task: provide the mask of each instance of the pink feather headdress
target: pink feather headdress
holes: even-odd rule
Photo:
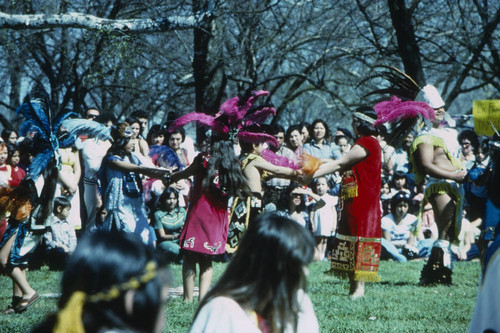
[[[261,90],[253,92],[246,100],[239,97],[234,97],[221,104],[219,112],[214,116],[208,115],[204,113],[193,112],[180,117],[174,121],[169,130],[171,131],[194,121],[206,126],[212,130],[213,135],[229,140],[233,140],[237,137],[248,142],[267,142],[278,147],[278,143],[274,136],[249,130],[248,127],[252,125],[258,125],[267,119],[268,116],[276,114],[276,110],[272,107],[268,106],[263,106],[255,107],[254,104],[258,97],[270,95],[268,91]]]
[[[376,104],[373,108],[377,114],[377,119],[373,125],[377,126],[384,123],[392,123],[400,121],[407,118],[416,118],[421,117],[432,120],[434,119],[434,109],[425,102],[413,101],[404,101],[393,95],[390,101],[383,101]]]

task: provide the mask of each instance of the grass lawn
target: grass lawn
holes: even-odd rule
[[[403,263],[383,261],[380,268],[381,283],[367,284],[365,297],[352,302],[347,296],[348,288],[347,283],[332,276],[323,274],[329,268],[329,264],[325,262],[312,263],[309,267],[308,292],[311,296],[322,332],[466,332],[475,303],[478,279],[480,271],[479,262],[463,262],[455,264],[452,286],[418,287],[417,283],[423,261]],[[28,271],[29,281],[39,294],[47,295],[22,314],[0,315],[0,332],[26,332],[35,324],[41,321],[45,315],[56,310],[57,299],[50,295],[59,291],[59,273],[50,271],[45,266],[39,271]],[[166,321],[165,332],[187,332],[198,303],[186,304],[179,298],[173,298],[166,304]],[[10,301],[11,293],[10,280],[6,277],[0,277],[0,308],[4,309]],[[174,286],[182,286],[180,266],[173,266]],[[214,270],[214,279],[218,278],[225,268],[225,264],[215,263]]]

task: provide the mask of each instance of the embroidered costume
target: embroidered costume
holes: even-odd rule
[[[338,230],[334,240],[331,262],[331,272],[342,277],[353,275],[353,281],[380,281],[378,274],[381,246],[380,240],[382,235],[381,226],[380,192],[381,186],[381,149],[377,140],[372,137],[362,137],[355,143],[368,151],[368,156],[346,172],[350,181],[342,184],[341,192],[343,206]]]
[[[230,222],[226,247],[226,251],[233,254],[236,250],[244,233],[247,229],[250,221],[251,221],[262,212],[264,207],[261,193],[253,193],[252,196],[245,199],[235,198],[231,206],[231,211]],[[264,158],[255,154],[247,154],[240,157],[242,170],[244,170],[249,163],[255,160],[259,160],[264,161]],[[267,173],[263,171],[262,179],[267,178]]]
[[[202,188],[202,181],[205,177],[210,157],[209,153],[202,153],[196,157],[193,163],[201,165],[201,172],[195,177],[193,190],[191,194],[190,206],[182,232],[180,236],[180,246],[183,251],[188,251],[210,255],[218,255],[224,253],[228,229],[228,196],[224,195],[222,189],[217,189],[217,184],[214,184],[210,191],[204,192]]]

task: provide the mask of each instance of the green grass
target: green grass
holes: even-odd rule
[[[418,287],[417,283],[423,261],[403,263],[383,261],[380,268],[381,283],[367,284],[365,297],[352,302],[347,296],[348,284],[344,281],[322,273],[329,268],[328,263],[322,262],[311,264],[309,268],[308,292],[311,296],[322,332],[466,332],[475,303],[479,273],[479,262],[470,262],[456,263],[453,278],[454,286]],[[0,315],[0,332],[25,332],[43,319],[45,315],[56,310],[56,299],[43,297],[23,314]],[[171,299],[166,306],[166,317],[165,332],[187,332],[198,303],[185,304],[181,299]],[[59,289],[59,274],[43,268],[39,271],[28,271],[29,281],[40,294],[57,293]],[[11,293],[10,280],[6,277],[0,277],[0,306],[2,310],[10,301]],[[178,286],[182,284],[179,266],[172,266],[174,280],[173,285]],[[218,278],[225,268],[225,264],[215,263],[214,268],[214,279]]]

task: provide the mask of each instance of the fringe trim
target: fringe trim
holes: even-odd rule
[[[377,272],[372,272],[360,271],[356,271],[358,272],[354,272],[354,281],[373,282],[380,282],[380,278]]]
[[[358,272],[354,272],[354,281],[373,282],[380,282],[381,280],[377,272],[356,271]],[[352,272],[347,271],[330,269],[330,270],[325,272],[325,274],[330,274],[339,278],[344,279],[348,279],[352,276]]]
[[[422,217],[424,208],[429,201],[429,197],[433,195],[451,194],[456,201],[456,208],[454,218],[455,238],[451,242],[456,245],[459,242],[458,237],[462,228],[462,223],[463,197],[459,195],[458,191],[450,184],[443,180],[443,183],[432,184],[431,186],[427,187],[424,193],[424,197],[420,206],[418,217],[418,222],[416,230],[416,235],[420,232],[422,221]]]

